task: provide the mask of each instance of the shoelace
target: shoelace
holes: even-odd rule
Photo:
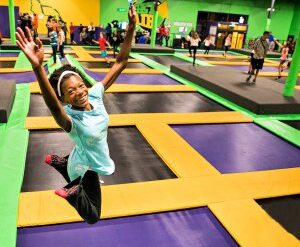
[[[51,155],[51,164],[55,164],[60,165],[64,164],[68,161],[64,158],[62,158],[56,155]]]
[[[64,189],[67,195],[69,196],[76,192],[78,190],[78,186],[80,185],[74,185],[74,186],[68,189],[64,188],[66,189]]]

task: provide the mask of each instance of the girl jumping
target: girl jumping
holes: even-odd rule
[[[65,65],[54,72],[48,81],[47,75],[42,65],[44,57],[44,49],[42,43],[38,37],[34,42],[29,30],[26,26],[27,38],[22,30],[18,28],[16,33],[18,45],[24,53],[30,62],[39,84],[44,99],[54,118],[57,123],[70,137],[74,141],[75,146],[70,155],[66,157],[60,157],[56,155],[47,155],[45,161],[62,174],[68,183],[65,187],[55,190],[55,194],[65,199],[76,209],[79,214],[87,223],[92,224],[97,222],[100,218],[101,206],[101,192],[98,174],[105,175],[109,175],[113,173],[115,169],[114,163],[110,157],[107,141],[108,115],[103,104],[104,91],[111,86],[120,74],[126,67],[131,46],[131,42],[135,28],[136,22],[136,14],[135,7],[131,6],[128,12],[129,26],[125,39],[120,52],[116,59],[116,62],[102,81],[97,83],[89,90],[86,85],[86,80],[82,74],[70,65]]]

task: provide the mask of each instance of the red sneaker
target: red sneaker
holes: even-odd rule
[[[68,159],[64,157],[60,157],[57,155],[53,155],[49,154],[45,156],[45,158],[44,162],[47,164],[55,167],[56,166],[62,166],[67,165],[68,160],[66,160]]]

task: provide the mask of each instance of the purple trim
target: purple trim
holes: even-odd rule
[[[2,33],[2,37],[5,38],[9,38],[10,36],[9,18],[9,15],[8,6],[0,6],[0,32]],[[18,26],[17,21],[19,18],[19,7],[14,7],[15,17],[15,24],[16,28]]]
[[[157,75],[137,74],[121,74],[118,78],[116,84],[130,84],[151,85],[178,85],[179,83],[171,78],[167,76],[163,75]],[[101,81],[105,77],[106,73],[94,72],[87,69],[85,71],[92,77],[97,81]]]
[[[7,52],[0,52],[0,57],[18,57],[19,53]]]
[[[199,125],[181,125],[173,126],[173,129],[222,173],[248,172],[253,171],[290,168],[300,166],[300,153],[298,148],[279,138],[254,124],[221,124]]]
[[[91,247],[106,246],[131,246],[129,247],[166,246],[179,247],[186,246],[209,247],[233,247],[238,246],[235,242],[209,210],[208,208],[200,208],[196,209],[174,212],[120,218],[100,221],[92,226],[85,223],[80,223],[18,229],[17,246],[28,247],[34,247],[41,246],[45,247],[62,246],[87,246]]]

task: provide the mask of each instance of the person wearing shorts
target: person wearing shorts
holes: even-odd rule
[[[109,47],[110,48],[111,48],[110,44],[104,37],[104,36],[103,32],[100,32],[100,34],[99,41],[92,40],[96,43],[99,44],[100,49],[101,51],[101,55],[106,61],[108,67],[110,67],[110,63],[111,63],[109,59],[108,58],[106,48],[105,44],[106,46],[106,43]]]
[[[250,82],[252,74],[254,75],[254,79],[253,79],[252,83],[256,83],[256,80],[259,72],[263,67],[264,62],[264,58],[266,57],[269,47],[269,45],[267,41],[268,38],[270,33],[267,31],[266,30],[263,34],[263,36],[255,41],[254,46],[254,52],[255,52],[251,61],[251,66],[252,66],[250,75],[247,77],[246,82],[251,84],[251,82]]]
[[[281,53],[280,61],[278,67],[278,75],[277,79],[280,79],[281,77],[281,72],[283,71],[283,67],[286,62],[287,62],[289,51],[289,49],[287,45],[287,41],[286,43],[285,41],[283,45],[281,44],[276,40],[275,39],[276,44],[280,47],[282,48]]]

